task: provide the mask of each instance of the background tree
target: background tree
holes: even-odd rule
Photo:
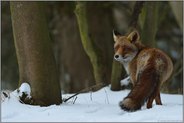
[[[174,14],[176,18],[177,22],[181,29],[183,28],[183,20],[182,22],[183,18],[182,19],[183,15],[183,10],[182,12],[183,8],[183,1],[171,1],[169,2]]]
[[[156,46],[155,40],[156,32],[157,34],[158,23],[159,13],[158,15],[159,9],[159,2],[145,2],[145,3],[142,15],[140,19],[141,24],[142,22],[141,35],[141,40],[143,43],[143,44],[154,47]]]
[[[61,79],[60,80],[62,87],[65,92],[75,92],[93,85],[95,84],[95,81],[93,72],[93,68],[89,58],[84,49],[82,45],[77,21],[75,13],[74,14],[75,8],[75,2],[57,2],[57,8],[53,2],[52,10],[47,11],[53,11],[54,16],[52,23],[51,30],[55,30],[56,33],[51,32],[52,36],[58,45],[54,45],[56,50],[56,56],[58,63],[60,71],[59,71]],[[103,62],[105,67],[104,71],[105,75],[103,80],[108,83],[110,82],[111,66],[112,68],[113,51],[112,28],[113,30],[112,15],[112,11],[111,2],[86,2],[86,8],[87,18],[89,26],[89,31],[94,43],[99,49],[102,55],[100,62]],[[72,31],[72,36],[71,34]]]
[[[93,74],[93,69],[88,56],[87,55],[84,50],[82,44],[79,31],[76,17],[74,12],[75,8],[75,2],[50,2],[52,3],[47,3],[47,10],[49,23],[49,28],[52,40],[53,47],[59,71],[60,82],[63,93],[72,93],[80,91],[82,89],[86,88],[95,84],[95,82]]]
[[[114,4],[111,2],[97,2],[99,3],[93,2],[88,2],[86,3],[87,11],[87,16],[89,27],[90,34],[89,34],[91,38],[94,42],[96,46],[99,50],[99,62],[103,65],[103,69],[102,71],[104,75],[102,76],[104,84],[105,83],[110,85],[112,68],[113,54],[114,56],[113,46],[114,42],[112,36],[112,31],[114,27],[113,20],[112,12],[112,8]],[[97,14],[94,14],[95,13]],[[97,27],[99,28],[96,28]]]
[[[45,106],[53,104],[61,104],[61,94],[59,82],[59,77],[57,71],[56,65],[52,51],[49,34],[47,27],[46,20],[44,13],[44,3],[36,2],[10,2],[11,11],[12,19],[13,31],[15,44],[17,56],[19,68],[19,85],[24,82],[28,82],[31,87],[31,94],[35,105],[40,105]]]
[[[90,19],[91,15],[87,16],[87,7],[86,9],[87,4],[84,2],[77,2],[75,12],[77,19],[78,24],[81,37],[82,44],[84,48],[85,51],[89,57],[90,60],[93,67],[93,71],[96,84],[103,83],[108,83],[110,79],[109,75],[107,71],[111,70],[111,64],[109,58],[104,59],[109,55],[106,53],[110,52],[107,50],[109,49],[107,46],[107,49],[103,48],[103,50],[100,48],[101,47],[103,47],[103,43],[105,42],[100,42],[99,38],[99,36],[101,40],[105,40],[105,37],[102,36],[103,32],[100,32],[98,37],[96,36],[95,38],[94,33],[90,33],[92,32],[92,25],[91,25],[89,20],[88,19],[89,16]],[[99,40],[98,41],[96,44],[95,40]],[[112,55],[112,51],[111,53],[110,57]],[[98,21],[95,23],[99,23]],[[98,45],[101,44],[100,47]],[[96,30],[95,30],[96,32],[98,31]],[[110,44],[112,44],[111,42]],[[111,45],[107,45],[109,46]],[[93,12],[94,14],[94,11]],[[107,42],[108,44],[108,41]]]
[[[13,40],[12,26],[11,21],[10,10],[9,6],[9,2],[2,2],[1,5],[1,19],[2,17],[1,26],[1,88],[4,88],[14,90],[18,85],[18,79],[19,75],[18,70],[18,65],[16,56],[15,47]]]

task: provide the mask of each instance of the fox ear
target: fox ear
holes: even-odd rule
[[[130,42],[133,43],[134,43],[140,39],[140,35],[139,35],[138,31],[134,30],[134,31],[130,33],[127,37]]]
[[[114,30],[113,31],[113,36],[115,43],[117,40],[121,35],[118,31]]]

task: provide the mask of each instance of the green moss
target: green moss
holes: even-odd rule
[[[96,82],[97,83],[105,82],[104,81],[104,67],[100,59],[101,55],[100,51],[97,46],[96,46],[94,42],[89,35],[90,34],[89,29],[89,25],[86,13],[86,3],[84,2],[77,2],[75,12],[76,15],[79,28],[79,30],[83,47],[86,53],[89,57],[90,60],[93,67],[93,71]]]

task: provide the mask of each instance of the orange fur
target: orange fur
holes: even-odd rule
[[[167,80],[170,76],[173,70],[173,65],[171,59],[162,51],[158,49],[154,48],[150,48],[143,45],[139,40],[139,34],[137,31],[133,31],[127,36],[122,36],[118,33],[114,33],[114,37],[115,45],[114,43],[115,55],[115,59],[122,63],[124,66],[127,72],[130,77],[133,87],[130,93],[119,104],[122,109],[129,111],[134,111],[140,109],[143,104],[147,101],[147,108],[151,108],[153,100],[155,99],[157,105],[161,105],[162,104],[160,96],[160,88],[161,84]]]

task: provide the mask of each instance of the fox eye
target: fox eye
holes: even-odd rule
[[[131,50],[131,48],[129,47],[124,47],[124,50],[127,51]]]
[[[117,51],[119,47],[119,45],[116,45],[114,48],[115,51]]]

